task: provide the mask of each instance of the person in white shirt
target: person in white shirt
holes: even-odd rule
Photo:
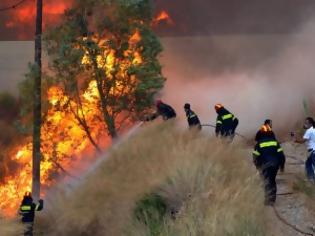
[[[315,168],[315,122],[313,118],[309,117],[305,119],[304,128],[306,131],[304,135],[302,140],[295,140],[295,142],[300,143],[306,143],[309,154],[309,156],[305,163],[306,174],[307,174],[308,179],[315,183],[315,172],[314,174]]]

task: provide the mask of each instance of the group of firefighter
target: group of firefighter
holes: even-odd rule
[[[255,143],[253,154],[253,162],[255,166],[260,173],[264,181],[265,193],[265,205],[273,206],[276,200],[277,192],[276,176],[279,170],[283,172],[285,168],[285,163],[286,159],[283,150],[272,129],[272,121],[267,119],[257,133],[255,137]],[[306,162],[305,163],[305,167],[307,178],[313,183],[315,183],[315,177],[314,173],[315,169],[315,123],[313,118],[309,117],[305,119],[304,128],[306,131],[302,139],[296,139],[294,132],[290,135],[295,138],[295,143],[307,143],[307,147],[309,154]],[[234,138],[236,129],[239,123],[239,121],[234,114],[229,111],[221,104],[216,104],[214,108],[217,114],[215,129],[215,133],[217,137],[229,138],[230,141]],[[172,119],[176,117],[176,112],[170,105],[163,103],[160,99],[156,103],[157,112],[151,117],[146,120],[152,120],[159,116],[166,120]],[[195,112],[191,110],[190,104],[186,103],[184,106],[189,128],[202,129],[202,125],[198,117]]]
[[[276,177],[279,170],[283,173],[285,166],[285,156],[283,150],[272,129],[272,120],[266,120],[255,136],[255,142],[256,142],[253,153],[253,160],[254,164],[264,180],[265,192],[265,205],[274,205],[276,198],[277,192]],[[226,138],[233,140],[239,122],[235,115],[230,112],[222,104],[216,104],[214,108],[217,114],[215,129],[216,136]],[[315,121],[309,116],[305,121],[304,127],[306,131],[303,139],[296,139],[296,143],[307,143],[309,156],[305,164],[307,177],[311,181],[315,184],[314,166],[315,168]],[[30,193],[26,193],[20,207],[20,214],[22,217],[22,221],[26,226],[25,236],[33,236],[33,226],[35,211],[39,211],[43,209],[43,200],[39,200],[37,204],[34,203]],[[156,103],[156,112],[145,120],[150,121],[155,119],[160,116],[165,120],[168,120],[176,118],[176,112],[170,105],[163,103],[160,99]],[[186,103],[184,106],[184,110],[187,118],[189,128],[200,130],[202,129],[202,125],[196,113],[191,108],[190,104]]]

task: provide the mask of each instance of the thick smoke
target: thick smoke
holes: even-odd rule
[[[166,102],[175,106],[180,116],[184,121],[183,103],[191,102],[193,108],[200,116],[204,123],[214,123],[216,115],[213,108],[215,103],[222,103],[240,118],[240,124],[239,131],[253,136],[255,131],[266,118],[273,118],[275,128],[288,133],[304,115],[303,100],[310,104],[315,98],[313,91],[315,87],[314,79],[315,75],[315,68],[313,64],[315,57],[315,45],[313,41],[315,30],[315,21],[311,21],[302,27],[296,34],[286,35],[237,35],[185,38],[169,38],[164,40],[165,52],[162,58],[165,74],[169,78],[162,96]]]

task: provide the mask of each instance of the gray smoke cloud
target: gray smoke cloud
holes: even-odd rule
[[[315,57],[315,45],[313,41],[315,34],[315,21],[311,20],[304,24],[295,34],[287,35],[234,35],[186,38],[171,38],[164,40],[165,52],[162,58],[165,74],[169,79],[162,94],[163,99],[168,103],[175,106],[184,123],[183,103],[191,102],[193,108],[200,116],[203,123],[215,123],[216,115],[213,108],[215,103],[222,103],[240,119],[239,131],[253,136],[255,131],[266,118],[273,119],[276,130],[289,131],[293,128],[297,121],[304,117],[303,102],[305,100],[310,103],[315,100],[314,89],[315,68],[313,64]]]
[[[186,126],[183,108],[184,102],[190,102],[204,123],[214,123],[216,116],[212,105],[218,102],[222,103],[240,118],[239,131],[248,135],[252,135],[266,117],[274,120],[275,129],[288,131],[304,116],[303,105],[303,100],[310,102],[315,100],[313,91],[315,71],[313,64],[315,52],[315,44],[313,40],[315,32],[315,20],[305,20],[304,24],[295,30],[295,34],[235,34],[204,36],[180,37],[167,37],[161,39],[165,49],[161,57],[161,61],[164,67],[164,73],[168,80],[162,95],[164,101],[175,106],[181,118],[180,122]],[[0,60],[0,83],[2,91],[8,90],[17,92],[15,88],[18,82],[22,80],[27,68],[27,63],[33,59],[33,44],[29,42],[0,42],[1,51]]]

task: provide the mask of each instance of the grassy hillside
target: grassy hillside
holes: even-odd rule
[[[173,235],[265,235],[264,228],[263,197],[261,184],[256,172],[248,158],[250,158],[248,151],[242,149],[240,144],[229,145],[192,132],[186,133],[175,129],[173,123],[148,127],[111,152],[108,160],[103,162],[97,169],[74,190],[64,189],[48,197],[46,210],[38,216],[37,233],[47,235]]]

